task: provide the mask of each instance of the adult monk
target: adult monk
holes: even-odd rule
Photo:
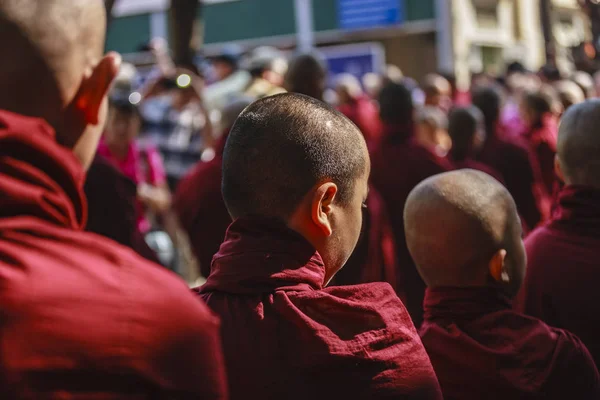
[[[234,220],[218,253],[213,260],[211,273],[205,285],[199,289],[200,295],[221,318],[226,362],[232,399],[253,398],[277,399],[383,398],[440,399],[439,387],[429,361],[407,312],[388,283],[373,283],[354,286],[325,288],[346,262],[358,240],[361,227],[361,209],[367,197],[370,164],[365,141],[356,126],[340,113],[322,102],[297,94],[282,94],[259,100],[246,109],[238,118],[229,135],[223,157],[223,198]]]
[[[548,323],[571,331],[580,337],[595,358],[596,365],[600,365],[600,304],[598,291],[596,287],[600,264],[600,173],[598,166],[600,155],[600,141],[597,134],[597,127],[600,120],[600,100],[589,100],[568,109],[563,116],[558,134],[556,172],[565,185],[558,197],[558,206],[550,222],[532,233],[525,243],[529,261],[524,290],[524,310],[527,314],[540,318]]]
[[[569,332],[549,326],[539,320],[513,311],[510,299],[517,293],[524,277],[526,260],[519,217],[513,200],[507,190],[489,175],[473,170],[462,170],[436,176],[425,181],[412,192],[406,204],[405,215],[407,244],[422,276],[428,286],[424,304],[425,318],[420,333],[440,382],[445,400],[489,399],[600,399],[600,377],[589,352],[579,339]]]
[[[225,236],[226,231],[232,220],[227,210],[221,193],[222,165],[223,153],[229,132],[238,115],[252,102],[251,98],[243,97],[233,101],[224,108],[221,119],[222,125],[226,127],[215,148],[215,156],[212,160],[199,162],[193,169],[179,184],[174,197],[173,205],[181,226],[189,236],[191,247],[200,264],[200,272],[202,276],[209,277],[212,259],[217,252]]]
[[[486,140],[482,150],[477,157],[479,161],[489,166],[500,173],[504,179],[507,188],[516,202],[519,213],[522,217],[528,231],[534,229],[543,219],[534,194],[536,179],[529,152],[526,145],[514,139],[509,139],[507,134],[503,134],[499,123],[502,101],[501,96],[496,88],[489,87],[476,90],[473,96],[473,104],[483,113],[485,120]]]
[[[449,115],[448,130],[452,144],[448,157],[457,169],[472,169],[484,172],[502,182],[504,178],[496,171],[487,165],[475,160],[482,148],[486,138],[484,117],[480,110],[472,105],[468,107],[459,107],[452,110]]]
[[[41,398],[100,398],[107,399],[140,398],[226,398],[218,320],[186,289],[186,285],[168,272],[110,240],[84,231],[87,210],[83,187],[86,168],[90,165],[103,129],[107,105],[107,92],[121,62],[117,54],[102,56],[106,21],[103,1],[97,0],[2,0],[0,6],[0,140],[0,344],[3,350],[0,362],[0,397],[8,399]]]
[[[396,240],[398,261],[397,286],[398,293],[406,296],[406,306],[416,326],[420,326],[422,319],[422,308],[425,286],[416,269],[406,246],[404,232],[403,209],[406,199],[413,188],[423,180],[433,175],[451,170],[452,166],[447,160],[436,155],[430,148],[422,146],[415,140],[413,119],[414,111],[411,92],[402,84],[389,83],[381,91],[379,100],[380,104],[380,116],[385,128],[382,142],[372,155],[372,166],[371,177],[372,183],[381,194],[387,206]]]

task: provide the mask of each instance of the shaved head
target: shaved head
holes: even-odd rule
[[[597,129],[600,125],[600,100],[594,99],[570,107],[563,115],[559,129],[557,148],[557,153],[561,169],[567,184],[585,185],[600,188],[600,133]]]
[[[0,0],[0,53],[2,57],[0,64],[0,108],[26,115],[44,118],[52,125],[56,125],[59,116],[76,94],[86,69],[98,62],[102,55],[106,20],[103,2],[99,0]]]
[[[511,278],[510,294],[516,293],[524,275],[525,259],[521,235],[521,226],[514,201],[506,189],[496,180],[484,173],[472,170],[461,170],[435,176],[423,182],[414,189],[407,201],[404,215],[407,245],[422,277],[428,286],[433,287],[451,286],[456,287],[485,286],[490,282],[489,262],[496,253],[503,249],[507,252],[506,265]]]
[[[359,129],[343,115],[324,103],[304,95],[287,93],[266,98],[257,101],[244,110],[235,123],[226,144],[223,160],[223,180],[222,185],[224,200],[231,215],[235,218],[252,215],[288,218],[296,209],[306,194],[317,184],[330,180],[338,186],[337,200],[342,203],[346,202],[353,196],[356,180],[369,172],[369,159],[365,142]]]

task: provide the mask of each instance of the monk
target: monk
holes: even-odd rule
[[[527,314],[540,318],[548,323],[571,331],[580,337],[595,358],[596,365],[600,365],[600,308],[599,295],[596,286],[600,263],[600,173],[597,168],[600,155],[600,144],[596,129],[600,120],[600,100],[589,100],[568,109],[563,116],[558,135],[556,169],[558,177],[566,184],[558,196],[558,205],[550,222],[532,233],[525,242],[529,262],[524,289],[524,310]]]
[[[83,188],[86,169],[92,162],[106,116],[108,90],[119,69],[120,57],[113,53],[102,56],[107,21],[102,0],[2,0],[0,4],[0,151],[0,345],[0,399],[82,398],[122,399],[227,398],[227,393],[217,318],[187,290],[185,283],[157,265],[147,262],[132,251],[108,239],[84,231],[87,209]]]
[[[535,195],[536,174],[532,165],[531,156],[527,146],[523,143],[509,137],[514,135],[503,133],[499,122],[502,102],[500,94],[496,88],[489,87],[476,90],[473,96],[473,104],[483,113],[485,121],[486,139],[482,149],[478,156],[478,161],[482,162],[500,173],[507,188],[516,202],[518,210],[524,221],[526,231],[532,231],[543,219]]]
[[[445,112],[448,112],[452,106],[452,86],[446,78],[438,74],[429,74],[425,77],[422,89],[425,95],[424,105],[439,108]]]
[[[198,260],[200,267],[200,273],[204,278],[209,276],[213,257],[218,251],[228,227],[232,222],[221,194],[222,166],[222,159],[226,141],[229,135],[229,131],[238,115],[252,102],[251,98],[244,97],[234,100],[226,106],[222,113],[221,124],[226,127],[216,146],[214,159],[207,161],[200,161],[184,179],[179,183],[174,197],[173,206],[182,228],[188,235],[193,252]]]
[[[423,311],[422,306],[425,286],[416,269],[406,246],[404,233],[403,208],[410,191],[423,180],[431,176],[451,170],[452,166],[447,160],[436,155],[431,149],[418,143],[415,137],[415,127],[413,121],[414,110],[411,93],[403,84],[389,83],[380,92],[380,117],[385,128],[383,140],[380,146],[373,152],[371,178],[373,186],[381,193],[388,210],[397,245],[396,252],[398,258],[397,287],[398,293],[405,296],[406,306],[416,327],[420,326]]]
[[[600,377],[589,351],[576,336],[564,330],[551,327],[539,320],[513,311],[510,300],[518,291],[524,277],[526,260],[519,217],[513,199],[502,185],[485,173],[473,170],[462,170],[439,175],[423,182],[411,194],[405,207],[406,235],[409,249],[428,288],[424,302],[425,318],[420,333],[440,382],[445,400],[562,399],[600,399]]]
[[[503,183],[503,178],[500,173],[487,165],[480,162],[476,159],[484,144],[486,139],[485,124],[484,116],[479,109],[473,106],[456,108],[452,110],[449,116],[448,129],[452,144],[448,157],[453,164],[458,169],[472,169],[484,172],[492,176],[499,181]]]
[[[259,100],[242,112],[230,132],[223,156],[223,196],[228,210],[234,220],[219,251],[213,260],[211,273],[205,285],[198,289],[200,295],[221,318],[226,363],[232,399],[273,399],[386,398],[441,399],[435,375],[406,309],[387,282],[344,287],[325,288],[350,256],[358,240],[361,228],[361,209],[367,198],[370,165],[366,144],[359,130],[342,114],[320,101],[298,94],[282,94]]]

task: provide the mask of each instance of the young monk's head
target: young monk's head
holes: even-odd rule
[[[58,142],[71,149],[86,167],[91,162],[101,134],[107,110],[107,93],[111,83],[118,72],[120,57],[114,53],[102,57],[106,25],[105,8],[102,0],[1,0],[0,5],[0,53],[2,57],[0,64],[0,108],[24,115],[42,118],[55,128]]]
[[[295,94],[283,94],[259,100],[248,107],[238,118],[231,131],[224,150],[222,192],[227,207],[233,219],[248,216],[274,217],[285,221],[289,227],[304,236],[320,253],[326,265],[326,283],[346,262],[358,242],[362,221],[362,206],[367,196],[370,165],[366,144],[359,129],[343,115],[324,103],[303,95]]]
[[[555,164],[557,174],[567,185],[585,185],[600,188],[600,135],[598,135],[597,128],[600,124],[600,100],[594,99],[570,107],[563,115],[559,129],[557,147],[557,154]]]
[[[473,157],[479,152],[485,142],[486,136],[485,130],[484,117],[480,110],[473,106],[468,107],[463,107],[454,109],[449,116],[448,132],[452,142],[451,154],[454,161],[462,161],[468,158]]]
[[[414,189],[407,200],[404,214],[407,245],[423,279],[429,287],[472,287],[497,286],[512,297],[517,293],[524,277],[526,260],[519,217],[512,197],[500,183],[486,174],[472,170],[461,170],[435,176],[423,182]]]
[[[425,106],[419,110],[416,117],[417,121],[416,133],[416,138],[418,142],[425,146],[436,150],[441,156],[445,156],[452,145],[448,133],[448,119],[445,113],[440,108],[431,106]]]
[[[301,54],[292,59],[284,79],[284,85],[286,90],[290,92],[303,94],[321,100],[325,90],[327,71],[325,66],[322,61],[317,58],[317,56],[310,54]]]

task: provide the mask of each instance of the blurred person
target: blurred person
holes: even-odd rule
[[[425,78],[422,88],[425,95],[425,105],[437,107],[448,113],[452,105],[452,88],[450,82],[442,76],[437,74],[428,74]]]
[[[221,53],[216,56],[211,58],[212,67],[213,67],[215,82],[207,86],[203,94],[205,104],[209,111],[221,111],[230,100],[234,97],[244,92],[253,79],[249,72],[240,68],[241,50],[236,46],[226,46]]]
[[[221,123],[225,128],[215,147],[215,155],[213,159],[206,161],[201,161],[181,180],[174,195],[173,206],[181,226],[190,239],[192,250],[200,265],[200,274],[205,278],[210,275],[211,264],[213,256],[217,253],[227,230],[232,221],[222,197],[221,189],[223,152],[230,130],[239,114],[252,102],[253,98],[247,97],[240,97],[226,106],[222,113]]]
[[[287,91],[306,95],[322,101],[325,89],[327,72],[326,67],[315,55],[309,54],[303,54],[295,57],[291,60],[289,67],[284,80],[284,86]]]
[[[596,89],[596,95],[599,96],[600,96],[600,71],[597,71],[593,76],[595,91]]]
[[[400,83],[405,77],[401,69],[397,66],[392,64],[388,64],[385,68],[385,79],[386,83],[392,82],[395,83]]]
[[[542,215],[537,202],[535,193],[536,175],[528,146],[518,137],[511,138],[502,133],[502,127],[499,122],[502,104],[501,93],[494,87],[477,89],[473,94],[473,104],[482,112],[485,122],[486,139],[482,149],[478,155],[477,160],[489,166],[500,173],[503,178],[507,188],[515,200],[519,213],[522,217],[528,231],[534,229],[542,220]]]
[[[107,93],[119,69],[120,57],[113,52],[103,56],[106,21],[104,3],[99,0],[5,0],[0,3],[0,50],[6,62],[0,63],[0,272],[2,276],[0,338],[2,348],[0,397],[8,399],[39,398],[95,398],[112,399],[135,398],[198,398],[225,399],[227,394],[217,318],[189,292],[186,285],[172,274],[113,241],[84,231],[87,209],[83,189],[86,169],[90,166],[103,130],[107,108]]]
[[[362,208],[368,193],[369,158],[365,141],[357,128],[343,115],[324,103],[303,95],[287,93],[258,100],[241,113],[230,132],[223,156],[223,196],[228,210],[234,220],[218,253],[213,259],[211,275],[198,293],[222,319],[222,331],[232,399],[259,398],[314,399],[341,398],[400,398],[441,399],[435,375],[415,329],[402,303],[387,283],[373,283],[353,286],[325,288],[349,258],[360,236]]]
[[[588,73],[584,71],[577,71],[569,78],[574,82],[581,88],[584,93],[586,99],[590,99],[596,97],[597,94],[594,82],[594,78]]]
[[[596,365],[600,365],[600,313],[596,280],[599,274],[600,246],[600,173],[598,169],[600,143],[597,133],[597,127],[600,121],[600,100],[590,100],[570,107],[563,116],[558,135],[556,166],[557,175],[565,185],[558,195],[558,206],[548,224],[534,231],[525,241],[528,259],[528,270],[523,290],[524,310],[527,314],[540,318],[549,324],[569,330],[580,337],[594,357]]]
[[[370,149],[377,145],[380,139],[381,129],[378,119],[378,111],[377,107],[364,93],[358,79],[350,74],[341,74],[336,76],[334,84],[338,99],[338,110],[351,120],[360,129],[364,136],[368,146]]]
[[[265,46],[254,49],[247,63],[247,68],[251,75],[252,79],[248,87],[245,89],[244,94],[256,98],[260,98],[286,92],[283,88],[285,74],[288,68],[288,63],[284,55],[280,51],[272,47]]]
[[[419,144],[430,149],[433,152],[440,157],[445,157],[452,145],[448,132],[448,120],[447,116],[439,107],[425,106],[418,110],[416,120],[415,138]]]
[[[422,305],[425,286],[416,269],[406,246],[404,230],[403,211],[404,204],[411,190],[423,180],[433,175],[451,170],[452,167],[448,161],[438,156],[428,148],[418,143],[415,137],[414,109],[411,91],[405,85],[392,83],[383,88],[379,97],[381,121],[384,125],[384,136],[380,145],[371,155],[372,164],[371,179],[373,185],[381,194],[389,212],[397,247],[398,266],[396,291],[406,298],[406,306],[416,327],[420,326],[423,314]]]
[[[539,69],[538,75],[543,82],[543,83],[547,83],[551,84],[560,80],[563,79],[561,72],[555,64],[548,63],[543,66]]]
[[[569,80],[563,80],[554,84],[554,87],[557,93],[557,95],[561,103],[562,107],[565,111],[573,105],[578,104],[585,101],[585,95],[581,87],[574,82]]]
[[[362,85],[364,88],[365,92],[369,97],[371,99],[375,101],[378,97],[379,92],[383,85],[383,79],[382,75],[372,72],[370,72],[365,74],[362,78]]]
[[[448,119],[448,132],[452,142],[452,146],[448,156],[453,165],[458,169],[469,169],[478,170],[484,172],[498,180],[499,182],[503,182],[503,178],[500,173],[487,165],[477,161],[477,156],[482,149],[486,139],[485,124],[485,118],[479,109],[474,106],[455,108],[451,112]]]
[[[462,170],[435,176],[420,184],[410,195],[405,208],[407,243],[421,275],[428,286],[424,303],[426,317],[419,333],[430,357],[446,399],[570,399],[600,399],[600,377],[590,353],[579,339],[567,331],[551,327],[537,319],[526,316],[512,309],[512,300],[522,284],[526,267],[526,258],[522,238],[522,231],[515,203],[506,189],[487,174],[472,170]]]
[[[549,218],[552,204],[552,196],[556,179],[554,168],[554,161],[556,153],[556,146],[558,122],[553,99],[550,93],[543,90],[535,92],[528,92],[522,97],[521,110],[522,117],[527,127],[524,137],[530,148],[530,152],[537,180],[536,188],[539,206],[545,219]]]

